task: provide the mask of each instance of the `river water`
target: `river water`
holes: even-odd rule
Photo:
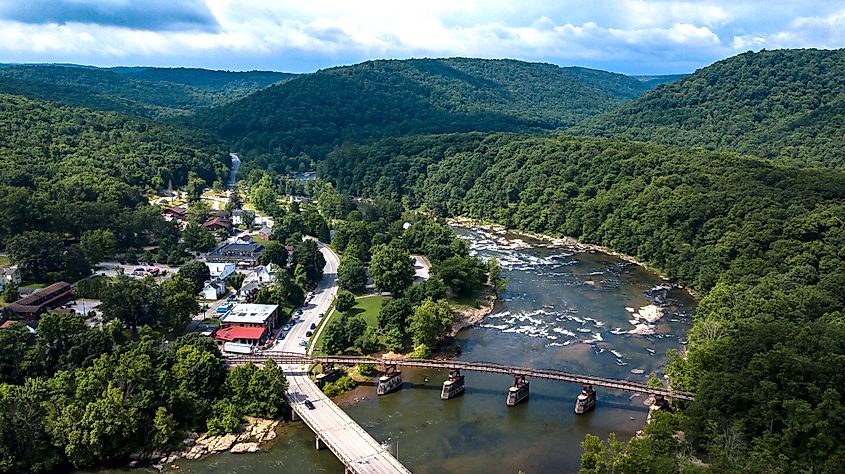
[[[491,233],[480,229],[455,229],[459,236],[470,242],[473,253],[485,258],[497,256],[511,282],[490,316],[479,326],[463,330],[457,338],[462,348],[461,359],[554,369],[643,382],[652,371],[661,376],[667,350],[681,347],[696,303],[685,291],[671,287],[654,273],[607,254],[552,246],[512,235]],[[642,395],[599,389],[596,411],[578,417],[572,412],[580,386],[560,382],[530,380],[530,400],[510,409],[504,404],[511,377],[466,372],[466,395],[445,402],[438,398],[446,372],[403,369],[403,390],[377,398],[374,387],[361,387],[337,399],[350,415],[376,438],[385,442],[404,464],[415,473],[517,473],[577,472],[580,462],[580,444],[587,432],[604,437],[612,431],[625,440],[644,425],[647,412]],[[244,473],[249,472],[342,472],[342,467],[328,450],[315,451],[312,434],[301,424],[287,424],[276,444],[266,452],[241,456],[224,454],[197,461],[179,463],[182,472]],[[664,316],[652,324],[634,316],[651,311],[660,311]]]

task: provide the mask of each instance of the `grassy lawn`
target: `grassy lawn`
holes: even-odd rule
[[[20,288],[37,288],[39,289],[44,288],[49,285],[45,283],[32,282],[28,282],[24,281],[20,286]]]
[[[378,314],[383,303],[388,297],[377,295],[371,295],[357,298],[355,306],[347,313],[351,316],[360,314],[370,327],[378,329]],[[320,334],[320,340],[312,338],[308,345],[314,345],[314,354],[323,354],[322,347],[322,337],[325,333],[325,329]],[[336,311],[331,307],[322,324],[327,325],[331,323],[331,319],[338,317],[340,313]]]
[[[370,295],[362,297],[356,299],[356,305],[349,311],[349,315],[352,316],[360,314],[370,327],[378,328],[378,315],[382,305],[388,297],[377,295]]]
[[[256,234],[256,235],[253,236],[253,241],[258,244],[261,244],[266,246],[270,241],[269,239],[265,239]]]

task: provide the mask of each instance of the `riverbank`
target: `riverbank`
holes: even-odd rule
[[[570,249],[577,252],[598,252],[616,257],[624,261],[641,267],[655,274],[663,280],[671,282],[672,286],[685,290],[697,300],[699,296],[695,291],[676,282],[672,282],[663,270],[637,258],[601,245],[582,242],[575,238],[566,236],[562,237],[557,237],[546,234],[535,233],[509,228],[500,224],[466,217],[453,217],[446,219],[448,225],[455,227],[474,228],[486,231],[503,239],[502,235],[509,234],[526,237],[534,240],[548,242],[547,247]],[[510,241],[509,248],[515,250],[530,249],[532,245],[520,239]]]
[[[148,465],[160,471],[166,468],[180,469],[176,462],[180,460],[197,460],[212,455],[227,452],[234,454],[254,453],[267,448],[277,438],[281,420],[274,420],[250,417],[245,417],[245,422],[241,424],[237,432],[211,436],[194,432],[188,433],[181,444],[185,449],[169,451],[165,450],[148,453],[136,453],[130,456],[129,468],[134,468]]]

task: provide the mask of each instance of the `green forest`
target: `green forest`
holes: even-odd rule
[[[585,135],[614,136],[715,150],[730,150],[753,155],[805,164],[838,167],[845,166],[845,136],[840,125],[845,121],[845,50],[781,50],[744,53],[715,63],[681,79],[653,90],[629,104],[579,124],[572,130]]]
[[[277,82],[288,80],[294,76],[289,74],[259,71],[249,72],[232,72],[197,69],[143,68],[121,68],[105,69],[77,66],[0,64],[0,93],[19,95],[69,105],[158,119],[163,119],[186,116],[198,110],[222,105],[241,98]]]
[[[352,66],[322,70],[264,90],[234,103],[199,114],[198,124],[214,131],[244,153],[269,152],[291,156],[305,153],[317,159],[337,145],[392,136],[471,131],[536,131],[556,129],[572,125],[585,118],[616,107],[640,95],[661,81],[660,77],[646,80],[584,68],[561,68],[554,65],[507,60],[453,59],[436,59],[371,61]]]

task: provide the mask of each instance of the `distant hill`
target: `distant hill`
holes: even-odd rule
[[[124,211],[147,202],[144,193],[151,189],[161,189],[171,184],[175,187],[185,185],[191,171],[210,184],[228,176],[228,154],[226,148],[208,133],[114,113],[95,111],[0,93],[0,184],[0,246],[11,236],[30,229],[77,235],[86,230],[101,228],[117,229],[128,224]]]
[[[197,110],[221,105],[240,98],[277,82],[289,79],[291,74],[259,71],[243,72],[212,71],[199,69],[131,68],[104,69],[69,65],[7,65],[0,66],[0,93],[6,93],[65,104],[152,118],[162,118],[189,115]]]
[[[838,167],[845,166],[845,133],[840,126],[845,120],[845,50],[816,50],[809,49],[748,52],[713,64],[679,80],[656,88],[630,104],[591,119],[575,127],[578,133],[601,136],[617,136],[685,146],[698,146],[710,149],[731,150],[769,158]]]
[[[641,95],[653,86],[653,82],[623,75],[582,68],[562,68],[554,65],[507,60],[453,59],[382,60],[323,70],[262,90],[243,99],[203,113],[198,118],[199,123],[235,144],[236,148],[246,153],[274,151],[294,156],[303,152],[319,157],[343,142],[361,142],[384,137],[429,133],[475,131],[540,131],[568,127],[586,118],[617,107]]]

